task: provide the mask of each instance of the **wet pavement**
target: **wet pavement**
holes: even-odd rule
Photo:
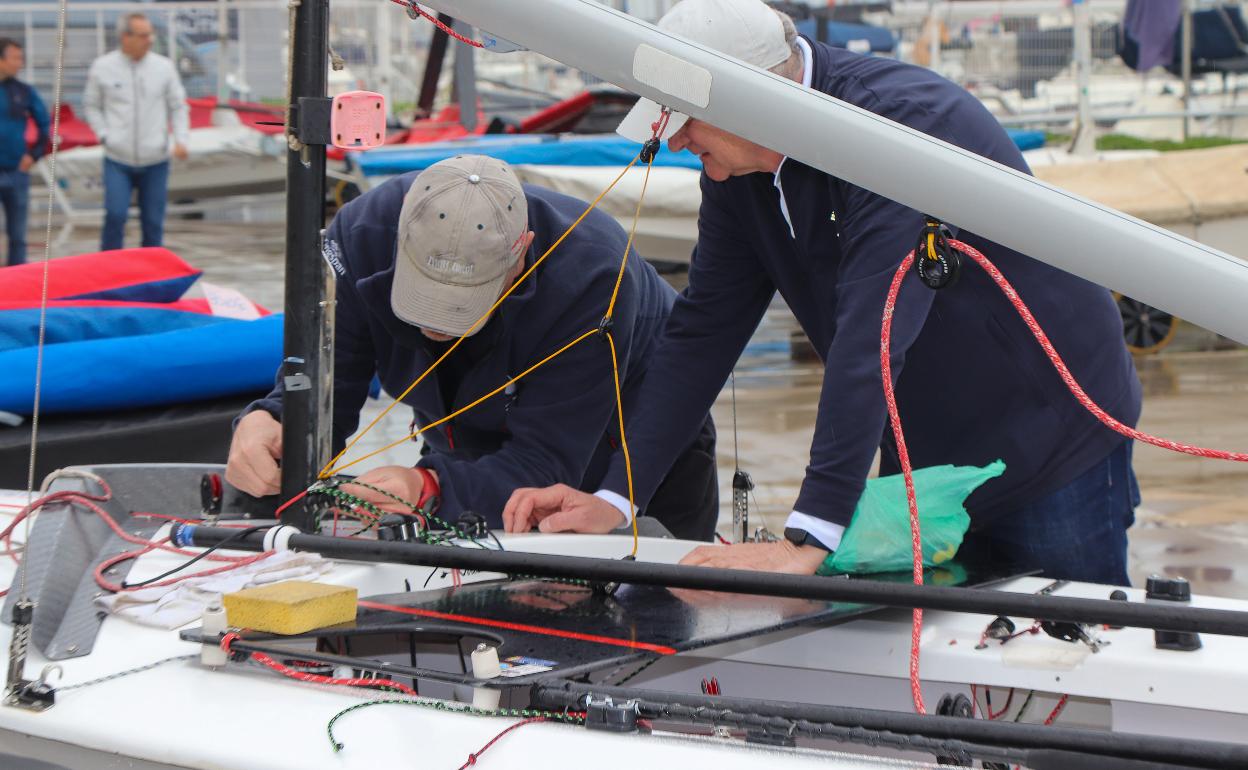
[[[1184,576],[1202,593],[1248,598],[1248,468],[1243,464],[1186,456],[1149,446],[1137,446],[1134,463],[1144,499],[1131,534],[1131,575],[1137,586],[1151,573]],[[775,302],[755,335],[736,371],[735,423],[732,389],[726,386],[713,410],[720,430],[721,533],[729,533],[735,426],[737,456],[757,484],[751,512],[753,523],[779,533],[799,486],[807,461],[821,379],[819,364],[792,360],[789,337],[797,326],[782,303]],[[1208,447],[1248,451],[1248,349],[1209,350],[1219,346],[1212,334],[1187,326],[1164,352],[1137,361],[1146,396],[1140,429],[1164,437]],[[170,220],[165,245],[204,271],[204,280],[242,290],[255,301],[277,310],[282,304],[283,227],[273,223]],[[406,436],[410,413],[397,408],[360,444],[361,454]],[[95,250],[98,231],[80,226],[54,256]],[[415,446],[405,445],[363,465],[415,462]],[[31,257],[42,254],[42,232],[32,232]],[[365,424],[387,404],[370,401],[363,419]]]

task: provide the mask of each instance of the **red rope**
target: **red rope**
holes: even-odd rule
[[[1043,723],[1046,726],[1051,725],[1061,714],[1068,702],[1070,695],[1065,693],[1060,699]]]
[[[97,504],[111,499],[111,488],[101,480],[102,492],[98,494],[74,490],[61,490],[47,494],[23,507],[10,523],[0,533],[0,541],[11,551],[11,537],[17,525],[40,509],[56,503],[82,506],[99,516],[118,537],[127,542],[139,546],[137,550],[126,552],[105,560],[95,568],[94,576],[98,585],[108,591],[117,592],[130,589],[108,580],[104,576],[106,572],[117,564],[156,550],[161,550],[185,556],[195,556],[194,552],[181,549],[168,545],[170,539],[150,540],[134,535],[122,528],[106,509]],[[250,556],[226,556],[213,554],[206,557],[210,561],[228,562],[225,566],[171,578],[152,585],[165,586],[190,578],[217,574],[255,562],[272,552]],[[134,515],[150,517],[159,515],[146,512],[142,512]],[[7,594],[8,588],[0,596]]]
[[[319,684],[394,689],[411,696],[418,696],[417,692],[411,687],[390,679],[364,678],[344,678],[332,677],[301,671],[289,667],[261,652],[249,652],[250,657],[257,662],[287,677],[300,681]],[[225,652],[232,653],[232,644],[240,638],[239,634],[232,632],[223,636],[220,645]]]
[[[394,4],[402,6],[407,9],[430,21],[440,30],[457,40],[465,44],[478,48],[484,48],[484,44],[466,37],[456,32],[436,17],[423,10],[416,2],[407,0],[391,0]]]
[[[883,316],[881,343],[881,366],[883,387],[890,421],[896,442],[905,483],[910,515],[910,523],[913,565],[913,584],[923,585],[923,560],[916,494],[912,474],[912,470],[895,396],[891,373],[890,346],[892,321],[901,284],[915,258],[912,250],[902,262],[894,276],[886,299]],[[909,674],[912,698],[916,712],[920,714],[927,714],[922,694],[919,670],[923,609],[914,607],[912,616],[911,650],[909,660]]]
[[[1002,290],[1050,359],[1065,384],[1077,400],[1106,426],[1129,438],[1173,451],[1214,459],[1248,462],[1248,453],[1209,449],[1156,437],[1124,425],[1106,412],[1087,395],[1075,379],[1032,314],[1012,286],[996,267],[980,252],[970,245],[951,239],[950,244],[979,264]]]
[[[1077,382],[1043,330],[1014,288],[990,260],[971,245],[951,239],[949,244],[979,264],[1005,294],[1046,354],[1076,400],[1106,426],[1126,437],[1173,451],[1209,458],[1248,462],[1248,453],[1209,449],[1156,437],[1122,424],[1093,401]],[[914,262],[915,252],[911,250],[901,262],[892,280],[884,306],[881,340],[881,362],[882,380],[887,408],[905,482],[910,515],[913,564],[913,580],[916,585],[923,584],[923,560],[918,510],[911,466],[896,402],[891,372],[890,347],[892,321],[901,284]],[[916,711],[921,714],[926,713],[919,674],[922,610],[917,608],[913,612],[909,671],[912,696]],[[1055,718],[1061,712],[1059,707],[1050,718]],[[1058,705],[1065,707],[1065,699]]]
[[[507,734],[527,724],[547,721],[548,718],[541,716],[524,719],[509,726],[498,733],[476,752],[469,754],[466,762],[460,766],[458,770],[464,770],[476,764],[478,758],[486,751]]]

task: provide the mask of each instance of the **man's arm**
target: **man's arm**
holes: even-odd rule
[[[676,300],[631,412],[626,415],[637,505],[644,507],[680,453],[689,445],[766,310],[776,289],[761,267],[722,186],[702,176],[702,200],[699,215],[699,237],[691,261],[688,287]],[[629,492],[622,453],[617,452],[601,487],[626,498]]]
[[[723,199],[720,186],[703,176],[698,243],[691,260],[688,288],[676,300],[636,398],[626,409],[626,433],[633,467],[635,503],[645,506],[680,452],[690,443],[774,295],[774,286],[760,266],[734,214]],[[629,489],[623,453],[616,451],[597,496],[563,486],[517,489],[505,506],[504,521],[508,532],[526,531],[536,524],[544,531],[602,531],[627,522]]]
[[[177,71],[176,64],[170,60],[170,77],[165,95],[175,147],[181,149],[180,157],[184,158],[189,144],[189,107],[186,101],[186,94]]]
[[[359,412],[366,398],[376,367],[374,352],[363,307],[350,277],[338,275],[335,310],[333,448],[336,454],[358,425]],[[284,393],[283,369],[279,365],[274,388],[267,396],[250,404],[236,421],[226,473],[227,481],[243,491],[256,496],[276,493],[280,478],[277,463],[281,456],[280,423],[275,427],[274,421],[281,422]],[[346,230],[340,214],[331,225],[326,240],[336,239]],[[273,420],[250,416],[258,410],[267,413]]]
[[[49,115],[42,100],[33,86],[29,86],[29,113],[36,126],[37,134],[33,146],[29,148],[27,154],[30,158],[32,163],[42,157],[50,137],[50,124]]]
[[[825,357],[825,369],[809,465],[794,508],[808,516],[841,525],[848,525],[861,494],[877,448],[888,426],[880,368],[880,334],[887,291],[900,261],[916,242],[924,222],[920,213],[858,187],[846,186],[846,221],[863,224],[842,232],[843,263],[838,275],[836,332]],[[904,279],[892,323],[890,359],[894,385],[901,373],[906,354],[924,326],[935,294],[911,275]]]
[[[101,145],[105,145],[107,132],[107,123],[105,113],[105,91],[100,75],[101,59],[96,59],[90,67],[82,104],[86,120]]]
[[[498,451],[470,461],[432,452],[419,463],[436,473],[441,488],[443,517],[453,519],[466,509],[485,516],[492,526],[500,526],[504,505],[516,488],[561,484],[579,485],[603,433],[615,425],[615,399],[610,348],[604,336],[591,336],[525,377],[517,385],[517,397],[507,413],[506,426],[510,436]],[[561,329],[563,336],[550,338],[537,348],[533,361],[519,362],[520,371],[585,332],[595,328],[605,306],[598,307],[591,291],[584,301],[592,305]],[[631,345],[632,308],[623,300],[616,307],[614,336],[623,378],[628,364],[626,352]],[[604,284],[603,296],[609,296],[610,284]]]

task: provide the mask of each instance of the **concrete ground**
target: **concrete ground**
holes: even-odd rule
[[[1131,535],[1131,574],[1137,585],[1153,572],[1187,577],[1201,593],[1248,597],[1248,507],[1248,466],[1181,455],[1142,445],[1134,456],[1144,500]],[[740,463],[756,481],[754,521],[778,533],[794,499],[806,464],[820,382],[819,365],[792,361],[788,339],[796,326],[786,308],[777,301],[767,315],[736,372],[736,431]],[[1187,326],[1165,352],[1137,361],[1146,392],[1141,430],[1172,439],[1222,449],[1248,450],[1248,350],[1212,350],[1222,345],[1205,331]],[[282,302],[283,227],[276,223],[170,220],[165,245],[204,271],[204,280],[240,289],[262,304],[279,309]],[[729,532],[734,423],[731,389],[726,387],[713,409],[720,431],[721,533]],[[398,407],[359,446],[369,451],[406,435],[410,414]],[[81,227],[53,256],[95,250],[97,231]],[[416,448],[407,444],[374,462],[413,462]],[[42,230],[31,234],[32,259],[42,253]],[[365,423],[386,404],[369,402]]]

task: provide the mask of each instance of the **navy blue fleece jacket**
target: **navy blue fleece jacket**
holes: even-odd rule
[[[603,337],[591,337],[498,395],[424,436],[430,449],[419,464],[437,471],[443,495],[441,515],[452,520],[468,508],[500,527],[503,506],[515,488],[563,483],[591,491],[597,488],[619,439],[610,350]],[[597,328],[608,305],[628,236],[609,215],[595,210],[502,305],[487,324],[455,350],[441,367],[404,398],[419,425],[427,425],[493,390],[586,331]],[[392,313],[390,299],[396,254],[397,225],[404,195],[418,174],[414,171],[391,180],[344,206],[328,229],[325,255],[337,272],[333,442],[337,452],[355,430],[374,373],[388,394],[398,396],[436,359],[437,346]],[[629,257],[613,319],[626,415],[634,399],[676,293],[634,250]],[[532,265],[586,208],[585,202],[541,188],[525,185],[530,228],[536,235],[525,261]],[[248,409],[263,408],[280,417],[282,391],[280,372],[274,392]],[[454,395],[448,403],[438,372],[458,375],[446,390]]]
[[[847,525],[862,491],[877,447],[882,447],[881,475],[899,472],[896,452],[886,420],[879,361],[882,308],[895,267],[915,244],[924,221],[920,213],[788,158],[780,170],[794,235],[783,217],[771,174],[755,173],[717,183],[703,176],[698,240],[687,289],[676,302],[628,430],[638,502],[651,495],[671,459],[697,427],[694,417],[711,405],[777,289],[823,359],[825,371],[810,459],[794,510],[837,524]],[[1107,455],[1124,439],[1097,423],[1075,402],[1010,304],[980,268],[968,260],[957,285],[938,291],[929,290],[911,275],[903,285],[893,325],[892,362],[900,413],[915,468],[948,463],[981,465],[1002,457],[1008,466],[1004,475],[983,485],[967,500],[974,527],[1061,487]],[[1016,287],[1088,393],[1120,421],[1133,425],[1140,414],[1141,392],[1113,298],[1105,289],[964,231],[960,236],[984,252]],[[1021,154],[993,117],[966,91],[926,70],[883,58],[867,57],[812,42],[814,89],[1023,171],[1028,170]],[[622,462],[616,457],[603,486],[617,493],[625,488]]]
[[[28,154],[36,161],[42,156],[49,137],[49,115],[42,101],[33,87],[13,77],[0,82],[0,170],[13,170],[18,168],[23,155]],[[25,137],[28,119],[33,119],[37,130],[36,140],[29,148]]]

